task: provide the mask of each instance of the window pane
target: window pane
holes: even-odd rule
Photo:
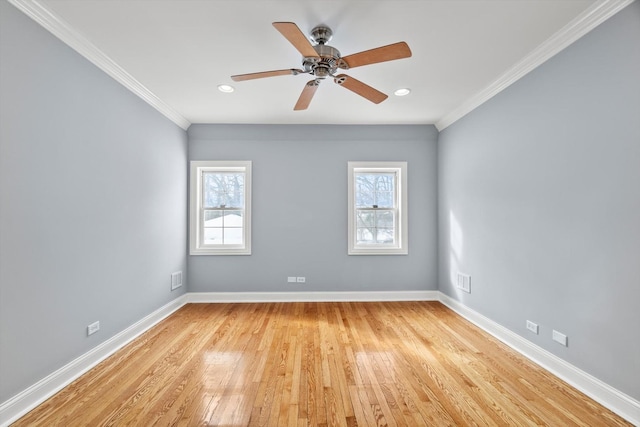
[[[356,235],[356,244],[394,244],[394,230],[386,228],[366,227],[358,227]]]
[[[374,236],[374,227],[367,228],[363,227],[358,227],[356,234],[356,244],[371,244],[375,243]]]
[[[394,229],[378,228],[377,231],[377,237],[376,241],[377,243],[381,243],[390,244],[394,242]]]
[[[216,211],[210,210],[204,210],[204,227],[222,227],[223,222],[222,217],[225,213],[223,211],[215,210]]]
[[[222,244],[222,228],[204,228],[204,244],[210,245],[215,244]]]
[[[376,220],[375,225],[379,228],[389,228],[394,229],[394,215],[393,211],[387,210],[376,210]]]
[[[395,174],[391,173],[355,173],[355,199],[356,207],[373,207],[374,205],[378,207],[394,207],[395,181]]]
[[[221,206],[241,208],[244,207],[244,173],[238,173],[226,172],[222,173],[212,172],[203,172],[203,203],[204,207],[223,207]]]
[[[204,210],[204,227],[243,227],[243,212],[235,210],[231,211],[223,210]]]
[[[375,203],[378,207],[383,208],[393,208],[394,206],[394,193],[392,192],[385,191],[383,192],[377,192],[376,194],[376,198]]]
[[[376,174],[368,173],[355,173],[356,181],[356,187],[362,186],[364,188],[369,188],[372,192],[375,187],[376,178]]]
[[[395,187],[395,173],[380,173],[375,175],[376,178],[375,183],[376,184],[375,189],[378,192],[390,192],[394,191]]]
[[[355,199],[357,207],[372,207],[375,203],[375,175],[371,174],[355,173]]]
[[[357,222],[356,226],[359,227],[375,226],[375,212],[373,211],[358,211],[357,214]]]
[[[204,215],[204,244],[226,245],[243,243],[243,212],[239,211],[234,211],[230,212],[225,210],[205,210]]]
[[[204,227],[207,228],[213,227],[217,228],[238,227],[243,227],[243,213],[239,211],[230,212],[222,210],[216,210],[214,211],[205,211],[205,216]]]
[[[355,195],[356,199],[356,207],[372,207],[375,203],[375,196],[374,192],[373,192],[368,189],[364,188],[360,191],[356,191]]]
[[[235,211],[231,212],[225,212],[223,225],[225,228],[230,227],[243,227],[243,212],[239,211]]]
[[[224,236],[224,244],[230,244],[228,245],[234,244],[234,245],[243,243],[243,232],[242,228],[224,228],[223,234]]]

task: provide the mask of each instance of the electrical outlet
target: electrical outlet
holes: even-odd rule
[[[304,283],[306,282],[306,278],[304,277],[297,277],[297,282],[300,283]]]
[[[568,346],[568,337],[565,335],[553,329],[552,334],[552,339],[562,345],[567,346]]]
[[[100,328],[100,322],[98,321],[95,322],[87,326],[87,336],[91,335],[97,332]]]
[[[526,328],[537,335],[538,333],[538,325],[535,323],[528,320],[526,322]]]
[[[171,274],[171,289],[172,291],[182,286],[182,271],[178,271]]]
[[[287,282],[289,283],[293,283],[297,282],[297,277],[292,276],[288,276],[290,277],[287,277]]]
[[[464,292],[471,293],[470,286],[470,275],[458,272],[457,277],[457,288],[458,288],[464,291]]]

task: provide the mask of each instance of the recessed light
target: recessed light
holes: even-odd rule
[[[230,93],[235,91],[234,87],[229,85],[223,84],[219,85],[218,86],[218,90],[225,93]]]
[[[408,88],[402,88],[398,89],[393,93],[397,96],[405,96],[407,95],[412,91]]]

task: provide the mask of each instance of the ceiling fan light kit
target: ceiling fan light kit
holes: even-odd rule
[[[291,22],[274,22],[273,26],[302,54],[302,69],[286,69],[245,74],[230,76],[235,81],[241,81],[286,75],[311,74],[315,79],[307,82],[294,108],[295,111],[307,109],[320,83],[328,77],[332,77],[335,83],[377,104],[385,100],[387,95],[360,81],[344,74],[335,75],[338,69],[348,70],[355,67],[411,57],[411,50],[404,41],[342,57],[338,49],[326,44],[333,37],[333,32],[329,27],[322,25],[317,26],[311,30],[311,38],[316,44],[312,45],[310,41],[302,32],[296,24]]]

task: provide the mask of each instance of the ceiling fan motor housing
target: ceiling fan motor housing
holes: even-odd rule
[[[315,76],[317,80],[324,79],[329,76],[333,76],[343,61],[340,61],[341,56],[339,51],[335,48],[326,44],[332,37],[333,33],[331,29],[324,25],[318,25],[312,29],[310,35],[312,40],[316,43],[313,47],[319,57],[303,57],[303,65],[305,72],[309,73]]]
[[[335,48],[328,45],[321,44],[313,46],[319,57],[303,57],[303,65],[305,72],[313,74],[316,78],[323,79],[329,76],[334,75],[338,68],[338,65],[341,57],[339,51]]]

